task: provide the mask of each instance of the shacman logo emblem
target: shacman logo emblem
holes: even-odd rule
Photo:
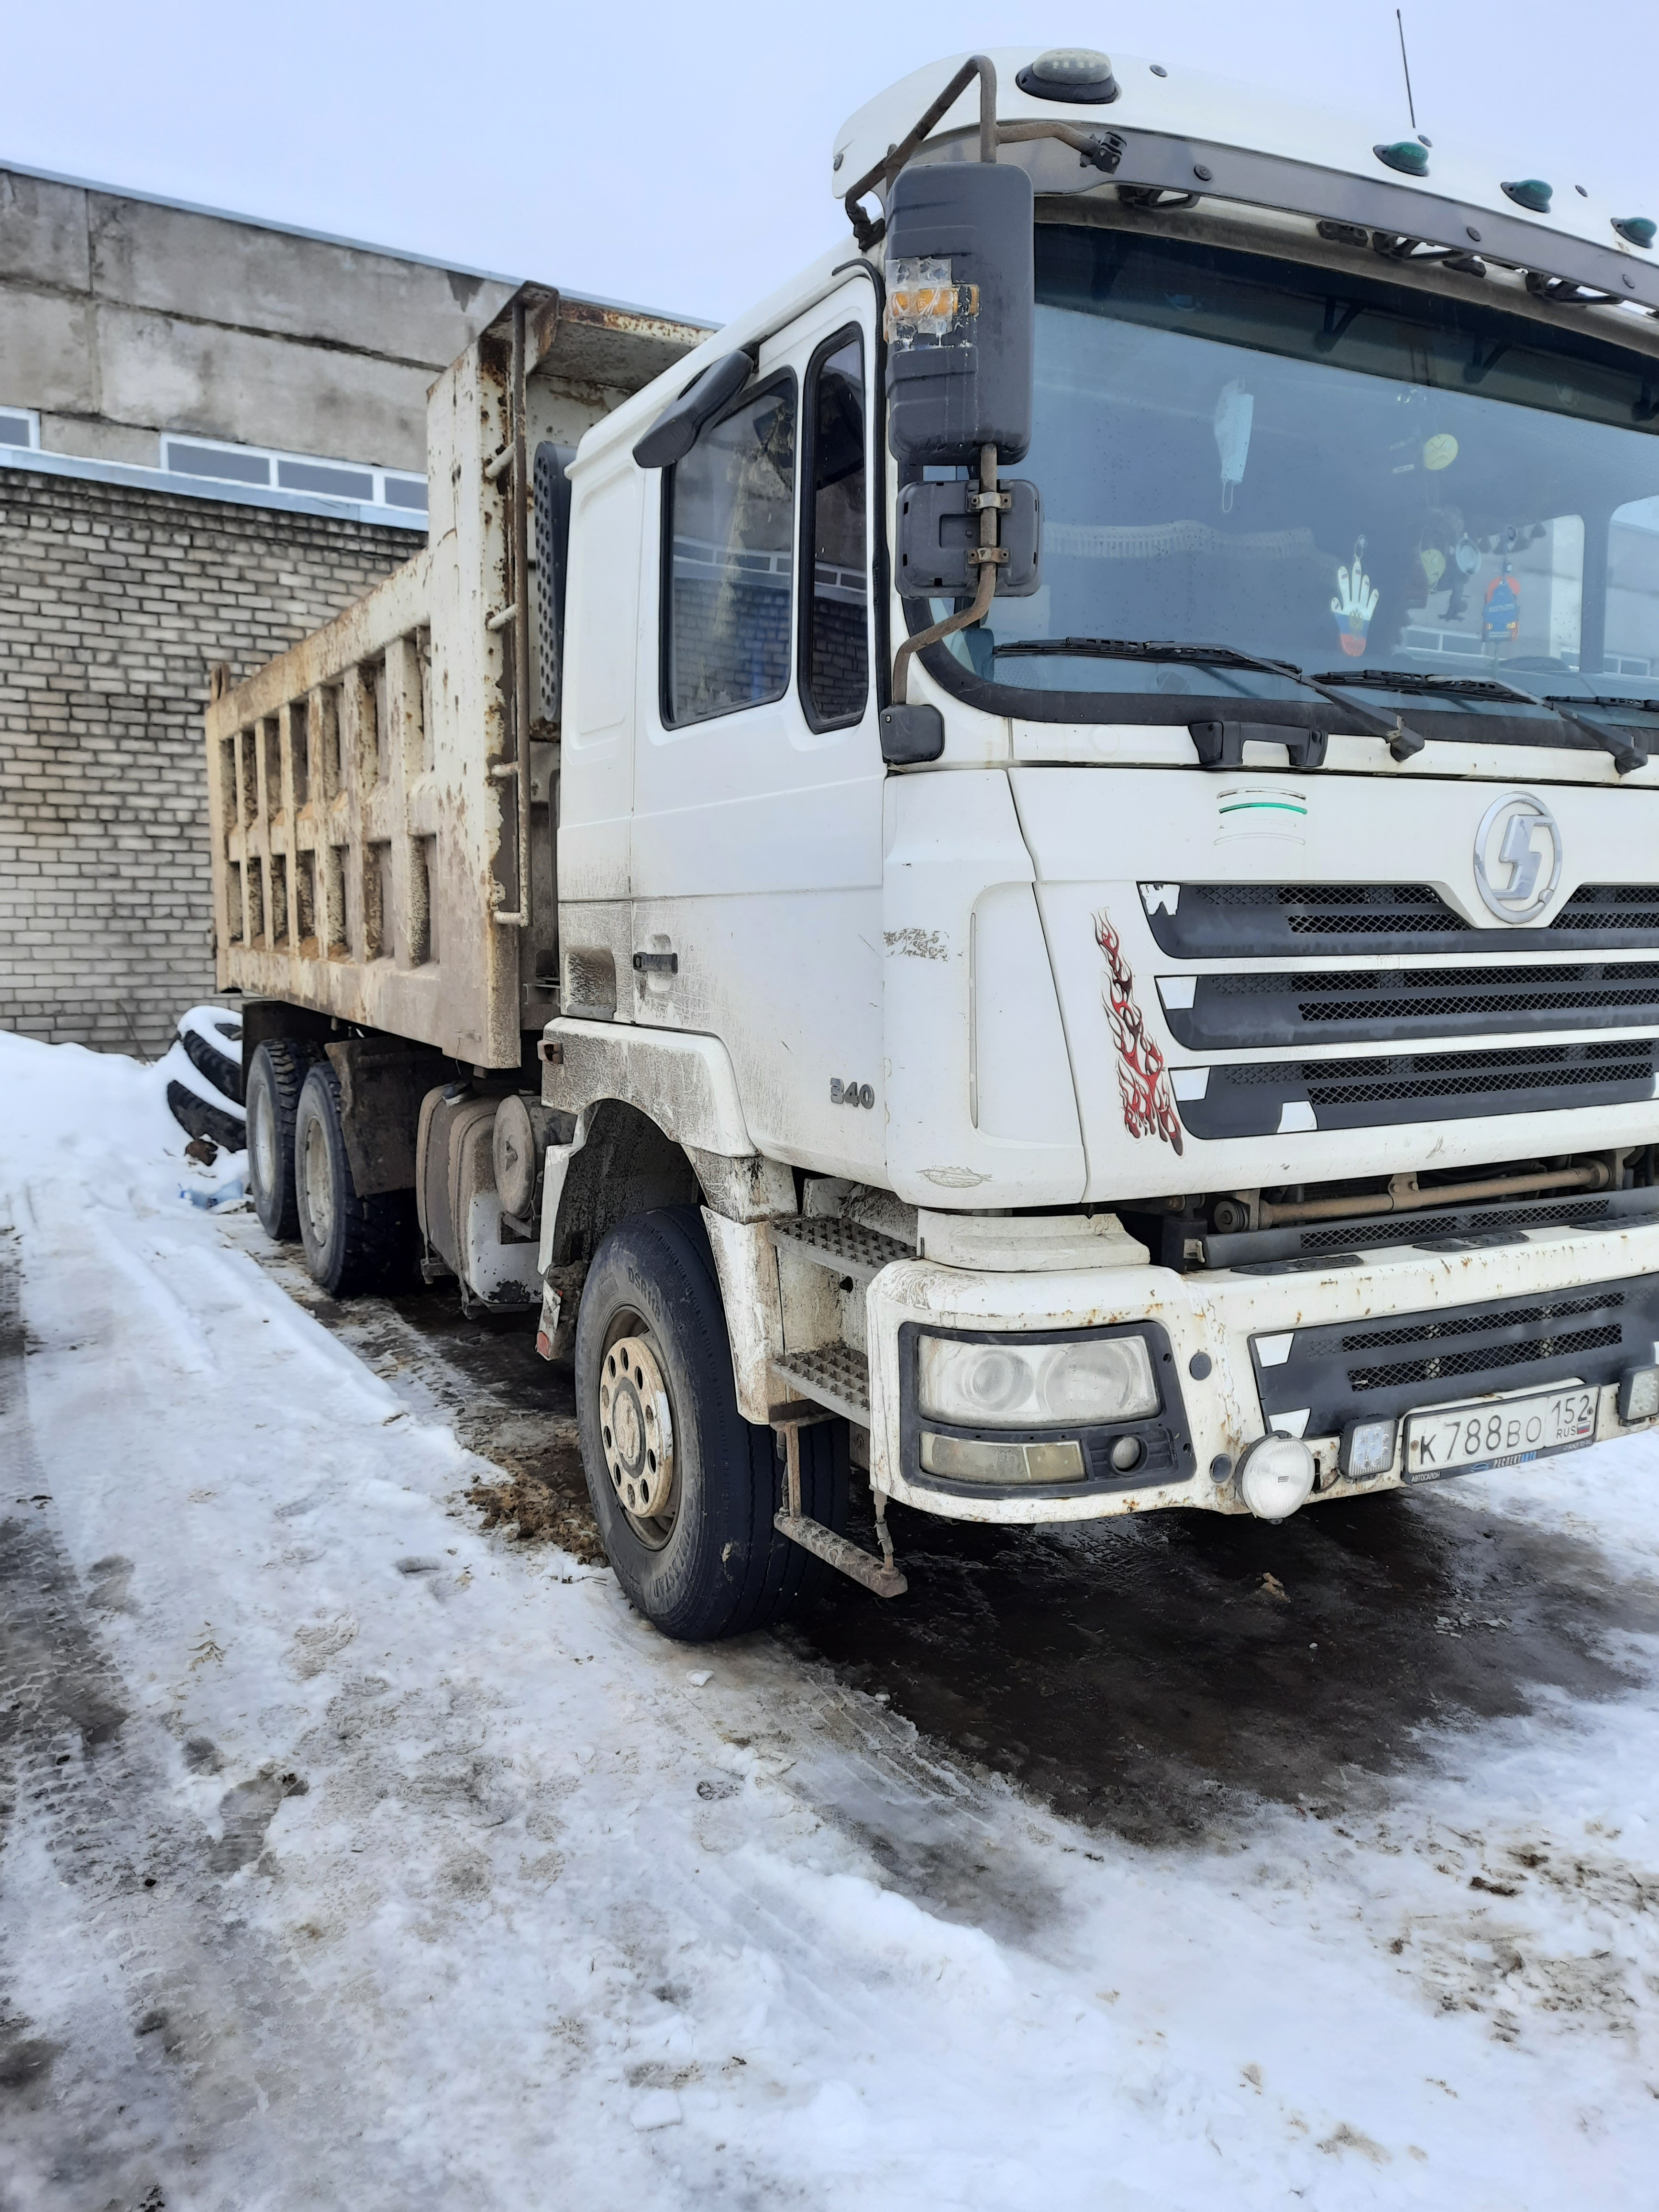
[[[1556,893],[1562,870],[1562,841],[1559,826],[1547,807],[1528,794],[1513,793],[1493,802],[1482,817],[1474,842],[1474,874],[1479,892],[1489,909],[1506,924],[1525,924],[1540,915]]]

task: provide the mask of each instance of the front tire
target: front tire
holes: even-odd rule
[[[262,1042],[253,1053],[246,1079],[246,1131],[249,1188],[259,1221],[273,1240],[286,1243],[299,1241],[301,1232],[295,1174],[295,1120],[301,1093],[313,1055],[295,1040],[278,1037]]]
[[[771,1429],[747,1423],[738,1411],[727,1331],[706,1235],[695,1210],[674,1207],[630,1217],[604,1238],[583,1286],[576,1329],[575,1380],[582,1462],[602,1540],[625,1595],[664,1634],[687,1642],[711,1641],[780,1621],[800,1609],[823,1585],[823,1565],[773,1528],[783,1472]],[[846,1424],[834,1420],[801,1431],[802,1510],[844,1532],[848,1486]]]
[[[331,1064],[322,1060],[310,1066],[301,1091],[294,1126],[295,1181],[299,1234],[308,1270],[319,1286],[337,1297],[403,1289],[410,1279],[416,1244],[413,1194],[403,1191],[363,1198],[357,1195],[343,1139],[339,1079]]]

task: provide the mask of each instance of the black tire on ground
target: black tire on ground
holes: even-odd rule
[[[301,1233],[295,1174],[295,1128],[301,1091],[314,1056],[313,1049],[289,1038],[267,1039],[256,1048],[247,1074],[246,1133],[249,1192],[262,1224],[274,1240],[290,1243],[298,1241]]]
[[[177,1033],[178,1042],[198,1072],[217,1091],[240,1105],[244,1102],[243,1073],[240,1058],[215,1046],[194,1030],[180,1028]]]
[[[772,1516],[782,1499],[784,1477],[772,1430],[747,1423],[738,1412],[727,1329],[705,1231],[694,1209],[673,1207],[632,1216],[604,1238],[584,1284],[576,1328],[575,1382],[582,1462],[602,1540],[624,1593],[664,1634],[688,1642],[710,1641],[777,1622],[799,1610],[821,1588],[829,1570],[775,1530]],[[805,1513],[844,1533],[848,1498],[848,1432],[838,1419],[801,1431],[802,1504]],[[629,1510],[607,1462],[607,1443],[625,1482],[629,1467],[646,1468],[645,1444],[655,1429],[639,1417],[660,1381],[667,1395],[672,1435],[672,1480],[662,1512],[646,1516]],[[623,1342],[642,1346],[656,1370],[629,1401],[616,1362]]]
[[[412,1281],[418,1244],[414,1193],[403,1191],[363,1198],[357,1195],[342,1132],[339,1079],[327,1060],[313,1061],[304,1077],[295,1115],[294,1144],[295,1190],[300,1237],[309,1272],[319,1286],[337,1297],[403,1290]]]
[[[192,1137],[204,1137],[221,1148],[232,1152],[240,1152],[245,1143],[244,1120],[228,1106],[215,1106],[175,1080],[168,1080],[166,1094],[167,1105],[176,1122]]]

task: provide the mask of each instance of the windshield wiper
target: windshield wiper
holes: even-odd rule
[[[1613,757],[1618,775],[1625,775],[1649,764],[1649,752],[1617,726],[1609,728],[1574,708],[1638,706],[1644,702],[1625,700],[1566,700],[1559,696],[1539,696],[1497,677],[1468,678],[1427,671],[1392,672],[1378,668],[1356,672],[1330,671],[1317,680],[1323,685],[1364,684],[1424,696],[1437,694],[1473,699],[1505,699],[1535,707],[1585,732]]]
[[[1387,738],[1394,759],[1403,762],[1425,748],[1425,738],[1407,726],[1397,712],[1391,720],[1328,689],[1331,678],[1310,677],[1292,664],[1250,653],[1229,645],[1072,637],[1060,640],[1021,641],[994,647],[994,658],[1021,656],[1054,656],[1188,663],[1246,669],[1278,677],[1317,693],[1371,734]]]

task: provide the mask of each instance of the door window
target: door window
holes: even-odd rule
[[[788,689],[797,393],[791,377],[757,392],[707,430],[667,477],[665,522],[669,554],[665,595],[664,717],[670,725],[692,723],[781,698]]]
[[[820,729],[858,720],[864,712],[868,688],[868,625],[866,479],[862,343],[857,333],[842,332],[819,351],[808,374],[806,411],[809,436],[807,510],[803,528],[806,551],[802,600],[802,691],[809,719]]]

